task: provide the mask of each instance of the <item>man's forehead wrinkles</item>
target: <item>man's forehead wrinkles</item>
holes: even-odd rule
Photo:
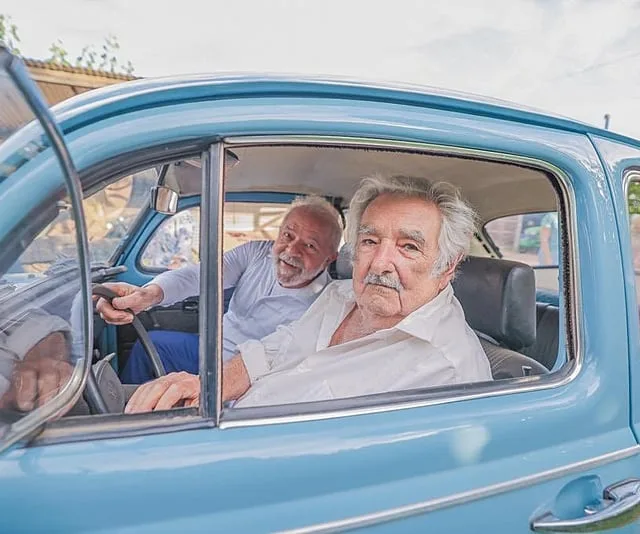
[[[306,238],[314,241],[318,242],[322,239],[323,233],[319,231],[294,222],[286,222],[282,228],[296,232],[303,233]]]

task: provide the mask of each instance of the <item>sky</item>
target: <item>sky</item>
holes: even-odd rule
[[[1,0],[0,13],[11,16],[19,31],[23,56],[45,59],[51,43],[60,39],[74,58],[86,44],[100,45],[108,34],[116,35],[121,45],[120,57],[133,63],[136,75],[145,77],[221,71],[321,74],[369,80],[419,84],[503,99],[603,126],[605,112],[610,115],[610,129],[640,139],[640,0],[228,0],[181,0],[177,3],[164,0]]]

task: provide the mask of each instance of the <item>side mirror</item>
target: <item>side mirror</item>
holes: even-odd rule
[[[151,195],[150,202],[151,208],[160,213],[172,215],[177,212],[178,198],[178,193],[169,187],[163,186],[154,186],[151,190]]]

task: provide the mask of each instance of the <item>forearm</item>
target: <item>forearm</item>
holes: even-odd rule
[[[241,354],[238,354],[225,363],[223,367],[222,384],[222,401],[224,402],[239,399],[250,388],[251,384],[250,379],[242,358]]]
[[[171,271],[167,271],[157,276],[148,284],[144,287],[158,286],[162,293],[162,300],[156,303],[163,306],[168,306],[192,296],[199,295],[200,291],[200,264],[196,265],[191,265]]]

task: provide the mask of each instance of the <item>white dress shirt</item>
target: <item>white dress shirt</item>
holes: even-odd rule
[[[279,327],[275,332],[259,341],[251,340],[238,346],[251,381],[251,387],[244,396],[235,403],[235,407],[272,405],[343,398],[394,391],[491,380],[492,376],[488,360],[476,335],[466,322],[463,310],[449,285],[434,299],[409,315],[394,327],[378,331],[365,337],[329,347],[329,343],[335,331],[355,304],[351,279],[332,282],[300,319],[288,325]]]
[[[273,241],[251,241],[226,252],[223,258],[223,289],[235,288],[228,309],[223,318],[223,359],[227,360],[236,353],[238,344],[250,339],[258,339],[273,333],[278,325],[289,323],[301,317],[318,296],[331,279],[326,270],[307,286],[296,289],[283,288],[277,280],[272,255]],[[167,306],[191,296],[200,295],[200,264],[184,267],[158,275],[151,283],[159,285],[163,289],[164,297],[161,306]]]

